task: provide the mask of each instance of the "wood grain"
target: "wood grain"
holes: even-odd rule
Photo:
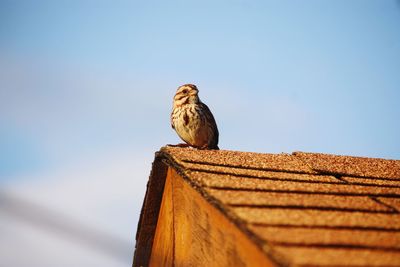
[[[243,233],[218,210],[209,203],[193,188],[174,171],[171,171],[172,177],[174,209],[175,249],[175,253],[174,266],[248,266],[275,266],[259,248]]]
[[[149,266],[159,267],[160,266],[169,267],[173,267],[173,253],[174,239],[173,216],[173,211],[172,188],[171,173],[171,169],[168,169],[161,206],[156,229]]]

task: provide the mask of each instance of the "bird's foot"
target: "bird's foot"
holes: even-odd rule
[[[174,147],[189,147],[191,146],[185,143],[180,143],[178,144],[173,145],[175,144],[167,144],[167,146]]]

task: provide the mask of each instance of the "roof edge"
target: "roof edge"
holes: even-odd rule
[[[172,167],[184,180],[202,196],[206,199],[205,200],[213,206],[228,218],[234,225],[254,242],[256,246],[268,256],[270,260],[277,264],[277,266],[289,266],[287,259],[280,255],[271,248],[265,241],[261,239],[250,230],[248,228],[246,222],[241,219],[232,212],[226,209],[224,204],[204,190],[203,185],[191,179],[185,169],[182,165],[181,161],[172,155],[163,147],[156,154],[168,167]]]
[[[151,254],[154,236],[157,225],[158,217],[161,205],[162,197],[164,189],[167,171],[168,167],[162,162],[162,158],[156,153],[147,185],[145,197],[143,203],[139,220],[137,227],[135,248],[132,267],[148,266]]]
[[[222,213],[260,248],[271,260],[280,266],[285,266],[290,265],[286,258],[275,252],[271,246],[248,229],[246,222],[241,219],[228,209],[225,206],[222,202],[209,194],[205,189],[203,184],[199,181],[190,178],[191,170],[185,167],[186,162],[181,159],[166,147],[162,147],[156,153],[147,185],[146,191],[137,228],[133,266],[147,266],[149,262],[163,194],[168,167],[172,168],[195,190],[209,203]],[[285,154],[299,162],[308,169],[318,175],[349,175],[361,177],[394,177],[400,180],[400,160],[380,159],[351,156],[343,156],[330,154],[303,152],[297,151],[290,154]],[[375,168],[382,169],[386,167],[391,168],[389,172],[374,172]],[[363,167],[355,170],[354,172],[353,167],[359,164]],[[213,157],[220,152],[212,152],[217,153]]]

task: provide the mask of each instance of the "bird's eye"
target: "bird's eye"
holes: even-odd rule
[[[182,92],[183,94],[187,94],[188,92],[187,88],[186,90],[185,88]]]

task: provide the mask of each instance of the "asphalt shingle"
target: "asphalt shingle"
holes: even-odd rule
[[[269,255],[276,253],[292,265],[329,266],[335,265],[368,266],[400,266],[400,160],[379,159],[298,152],[291,154],[265,154],[233,151],[199,150],[190,148],[164,147],[155,155],[157,160],[174,169],[206,199],[247,234]]]

